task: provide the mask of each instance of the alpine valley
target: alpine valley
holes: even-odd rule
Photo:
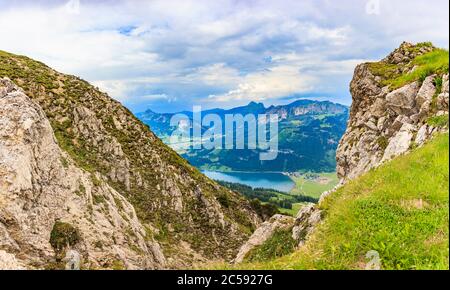
[[[279,120],[278,153],[276,159],[268,161],[260,160],[261,150],[243,149],[244,150],[209,149],[195,150],[191,148],[187,149],[177,143],[170,144],[170,137],[179,126],[171,126],[170,119],[177,114],[161,113],[156,113],[150,110],[137,114],[137,117],[150,127],[152,131],[166,143],[170,145],[193,165],[203,170],[258,172],[334,172],[336,167],[336,152],[337,146],[346,129],[349,112],[348,107],[326,101],[314,101],[301,99],[287,105],[265,107],[262,103],[251,102],[246,106],[226,110],[220,109],[204,110],[201,115],[217,114],[225,125],[225,115],[240,115],[245,116],[249,114],[256,116],[263,114],[276,114]],[[190,123],[194,124],[192,112],[180,112],[190,118]],[[233,126],[233,136],[238,136],[238,127]]]

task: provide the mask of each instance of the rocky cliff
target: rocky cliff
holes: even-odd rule
[[[79,78],[59,73],[37,61],[0,51],[0,76],[10,78],[13,83],[5,79],[0,86],[1,97],[0,174],[0,250],[12,253],[24,264],[44,267],[55,261],[54,257],[73,247],[82,252],[89,267],[110,267],[119,264],[127,268],[183,267],[208,260],[231,260],[236,254],[239,247],[260,221],[248,202],[237,194],[221,187],[201,174],[158,139],[151,131],[120,104]],[[58,242],[58,231],[62,226],[63,232],[71,232],[69,247],[50,241],[53,233]]]
[[[305,115],[333,115],[348,114],[348,108],[345,106],[327,101],[299,100],[287,105],[277,106],[273,106],[269,107],[266,111],[267,114],[277,114],[282,121],[291,117]]]
[[[0,247],[13,255],[25,265],[32,267],[50,267],[63,259],[68,247],[77,250],[83,257],[83,266],[89,268],[109,268],[120,265],[125,268],[160,268],[165,266],[165,260],[158,244],[146,235],[146,229],[139,221],[132,205],[121,195],[104,181],[102,176],[89,173],[79,168],[68,154],[62,151],[58,146],[49,122],[41,108],[30,99],[17,87],[7,79],[1,79],[0,85]]]
[[[349,180],[354,179],[381,164],[422,145],[436,133],[448,131],[449,93],[448,52],[434,47],[429,43],[422,43],[415,45],[406,42],[380,62],[362,64],[357,66],[350,88],[353,99],[348,127],[339,145],[337,152],[337,172],[341,180],[340,186]],[[323,213],[321,205],[327,197],[336,190],[323,193],[318,205],[309,204],[303,207],[295,218],[283,218],[276,216],[262,225],[241,248],[235,262],[245,261],[246,255],[265,244],[279,230],[289,231],[291,241],[298,248],[302,247],[322,219]]]
[[[337,170],[339,177],[345,181],[357,177],[382,163],[408,151],[412,148],[420,146],[437,131],[447,130],[448,116],[449,85],[448,80],[448,52],[438,49],[427,43],[416,44],[404,43],[381,62],[371,63],[365,63],[357,66],[350,88],[353,100],[347,131],[340,142],[337,152]]]

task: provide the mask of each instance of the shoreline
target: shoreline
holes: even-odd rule
[[[266,186],[256,186],[248,182],[240,181],[240,177],[236,177],[238,181],[231,181],[216,179],[209,177],[210,178],[217,181],[228,182],[240,184],[248,186],[253,189],[258,188],[277,191],[287,194],[292,194],[296,195],[296,191],[301,191],[304,186],[299,184],[299,180],[305,179],[305,182],[310,182],[316,184],[319,186],[325,186],[328,184],[322,184],[319,182],[320,178],[330,178],[328,177],[324,177],[324,175],[336,174],[336,172],[322,172],[318,173],[314,172],[305,172],[301,173],[297,172],[261,171],[235,171],[213,170],[201,170],[199,169],[202,173],[208,176],[207,172],[208,173],[214,173],[227,175],[228,173],[231,178],[233,174],[272,174],[277,174],[282,175],[290,179],[285,181],[292,183],[292,186],[289,186],[289,189],[282,189],[274,187]],[[317,178],[311,179],[311,180],[305,175],[317,175]],[[269,177],[268,179],[269,183],[271,181]]]
[[[250,187],[253,189],[260,188],[268,190],[272,190],[281,192],[286,194],[290,194],[296,187],[296,183],[288,174],[281,172],[267,172],[245,171],[225,171],[205,170],[200,170],[200,172],[204,174],[208,177],[216,181],[228,182],[245,185]],[[242,181],[234,182],[223,180],[216,179],[212,178],[207,175],[208,171],[209,173],[228,174],[241,174],[276,174],[281,175],[286,177],[290,180],[285,182],[289,182],[293,185],[288,189],[286,190],[282,190],[278,188],[274,187],[259,186],[255,186],[247,182],[247,183]],[[272,180],[268,179],[266,179],[270,182]]]

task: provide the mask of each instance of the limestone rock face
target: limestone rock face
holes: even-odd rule
[[[442,81],[443,81],[442,86],[442,92],[438,95],[437,99],[437,103],[438,109],[444,112],[447,111],[448,113],[449,103],[449,75],[447,74],[443,76]]]
[[[398,74],[407,74],[418,68],[413,66],[412,60],[416,57],[435,49],[428,45],[416,46],[404,42],[400,47],[379,63],[367,63],[357,66],[350,88],[353,100],[347,130],[340,142],[337,152],[337,172],[342,182],[355,178],[386,161],[409,151],[411,147],[420,146],[429,139],[435,132],[448,130],[447,126],[436,128],[429,124],[428,120],[433,116],[448,115],[448,73],[443,75],[430,75],[422,82],[416,81],[395,89],[384,82],[386,78],[378,73],[376,68],[383,67],[388,68]],[[439,92],[436,84],[442,81],[442,87]]]
[[[0,250],[0,270],[24,270],[26,269],[23,264],[23,263],[17,260],[15,256],[4,251]]]
[[[294,218],[287,216],[279,215],[275,215],[269,220],[263,223],[253,234],[245,244],[241,247],[237,256],[234,262],[239,263],[243,262],[247,254],[253,249],[258,246],[262,245],[278,230],[288,230],[292,228],[294,224]]]
[[[383,157],[382,161],[389,160],[396,156],[400,155],[406,152],[410,149],[410,145],[413,139],[414,133],[417,128],[410,124],[404,123],[399,131],[395,135],[395,136],[390,139],[389,144],[386,149]]]
[[[134,207],[137,217],[149,235],[158,239],[167,261],[167,268],[189,268],[194,264],[210,261],[231,261],[236,255],[240,247],[249,237],[249,232],[258,226],[261,221],[249,201],[237,193],[222,187],[202,174],[154,135],[152,131],[121,104],[80,78],[55,71],[44,64],[23,56],[0,52],[0,78],[7,76],[17,85],[22,88],[27,96],[42,109],[50,124],[65,159],[96,176],[96,180],[105,183],[104,188],[113,189],[122,196]],[[84,184],[88,193],[91,186]],[[44,184],[37,183],[36,188]],[[1,92],[6,90],[0,86]]]
[[[405,86],[390,93],[386,95],[387,107],[388,109],[392,110],[395,114],[402,115],[410,116],[417,112],[416,101],[416,97],[419,89],[419,85],[417,81],[413,83]]]
[[[118,265],[128,269],[147,269],[164,268],[165,259],[158,244],[147,235],[147,230],[140,222],[133,207],[125,198],[103,181],[103,176],[89,173],[78,167],[68,154],[64,153],[57,144],[52,128],[43,110],[10,81],[6,79],[0,79],[0,255],[0,268],[46,268],[53,264],[60,262],[66,251],[75,250],[81,255],[83,268],[111,268]],[[58,248],[50,242],[52,234],[58,235],[54,230],[57,223],[63,223],[76,229],[78,234],[76,242],[65,244]]]
[[[416,100],[416,104],[418,108],[421,108],[422,106],[425,102],[430,102],[431,104],[432,99],[436,92],[436,88],[433,82],[435,76],[430,76],[425,79],[425,80],[417,95]]]

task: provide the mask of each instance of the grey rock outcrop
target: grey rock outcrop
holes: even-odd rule
[[[407,85],[392,92],[386,95],[386,102],[387,108],[396,114],[401,115],[410,116],[417,112],[416,101],[415,99],[420,87],[418,82],[414,82],[414,83]]]
[[[415,126],[408,123],[403,123],[399,131],[390,139],[387,147],[384,152],[384,155],[381,161],[386,161],[390,160],[396,156],[405,153],[410,149],[410,145],[413,140],[414,133],[417,129]]]
[[[2,250],[0,250],[0,270],[23,270],[27,269],[22,262],[18,261],[15,256],[6,252]]]
[[[425,79],[425,80],[422,85],[422,86],[416,96],[415,101],[418,108],[422,108],[423,104],[427,102],[431,103],[432,99],[436,92],[436,88],[433,82],[435,76],[430,76]]]
[[[430,139],[435,132],[448,130],[447,126],[435,127],[427,121],[433,116],[448,115],[448,74],[439,75],[435,74],[427,77],[422,82],[416,81],[393,90],[383,82],[383,78],[378,75],[372,68],[374,63],[366,63],[357,66],[350,88],[353,100],[347,130],[340,142],[337,152],[337,172],[342,182],[353,179],[391,159],[407,152],[413,147],[420,146]],[[385,66],[392,70],[392,66],[396,65],[398,73],[407,74],[418,67],[410,69],[412,61],[415,57],[433,50],[430,45],[415,46],[408,43],[404,43],[386,58],[378,63],[376,67]],[[437,84],[443,82],[439,93]]]
[[[126,199],[104,181],[102,175],[89,173],[78,167],[68,154],[62,151],[56,142],[51,125],[41,107],[26,96],[24,92],[7,79],[0,79],[0,254],[0,268],[47,268],[58,262],[67,250],[75,250],[82,256],[82,268],[111,268],[119,266],[128,269],[147,269],[164,268],[165,259],[158,245],[148,234],[151,229],[145,228],[138,219],[134,208]],[[56,223],[64,223],[76,229],[79,234],[76,243],[68,244],[61,248],[55,248],[50,241],[52,235],[59,235],[55,230]]]

